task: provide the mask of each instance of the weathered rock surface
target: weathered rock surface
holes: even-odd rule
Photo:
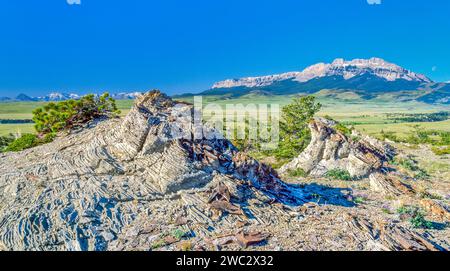
[[[431,213],[431,215],[439,218],[444,221],[450,221],[450,210],[449,206],[448,206],[443,203],[436,200],[430,199],[423,199],[420,201],[420,205],[427,211]]]
[[[308,147],[296,158],[281,168],[281,173],[293,169],[301,168],[306,172],[313,176],[324,176],[329,170],[338,169],[347,170],[353,178],[362,178],[367,177],[374,172],[380,171],[386,162],[392,158],[395,154],[395,150],[387,144],[367,136],[354,140],[334,128],[336,124],[334,121],[321,118],[317,118],[310,122],[309,127],[311,134],[311,141]]]
[[[197,210],[191,215],[201,220],[205,215],[194,198],[190,203],[188,194],[180,196],[183,191],[203,189],[215,179],[226,177],[244,182],[280,201],[291,204],[300,204],[302,193],[300,189],[288,186],[280,181],[275,171],[242,154],[227,140],[219,138],[196,140],[174,138],[173,131],[193,134],[193,126],[176,120],[182,112],[192,113],[192,106],[175,102],[159,92],[152,92],[138,98],[130,112],[123,120],[117,119],[97,123],[95,127],[85,129],[60,138],[51,143],[18,153],[1,154],[0,159],[0,245],[8,249],[23,250],[98,250],[111,249],[109,242],[119,239],[124,228],[131,225],[141,213],[151,213],[151,208],[156,204],[170,209],[170,200],[187,202],[184,207]]]
[[[396,154],[395,148],[386,143],[378,140],[369,136],[364,136],[355,133],[351,136],[346,135],[335,128],[337,124],[333,121],[321,118],[316,118],[310,122],[309,127],[311,134],[311,141],[307,148],[296,158],[281,168],[280,171],[283,175],[291,170],[302,169],[311,176],[320,177],[324,177],[328,171],[338,169],[348,171],[353,179],[369,178],[372,189],[378,192],[388,195],[413,194],[414,190],[399,180],[398,176],[395,176],[390,173],[389,162]]]
[[[373,250],[373,238],[352,223],[350,218],[340,214],[352,212],[354,216],[370,220],[375,211],[364,212],[351,208],[354,204],[348,201],[342,189],[311,184],[294,186],[283,183],[273,169],[240,152],[227,140],[216,137],[196,139],[174,137],[175,132],[190,135],[198,132],[189,120],[179,122],[181,114],[192,113],[192,106],[174,101],[159,92],[150,92],[138,98],[130,112],[125,118],[92,123],[85,128],[58,138],[52,143],[17,153],[0,154],[0,250],[180,250],[260,249],[317,250]],[[395,250],[408,249],[427,250],[440,248],[416,233],[397,226],[393,221],[388,229],[396,232],[396,238],[383,238],[383,248]],[[403,234],[412,242],[411,246],[397,245]],[[211,135],[217,132],[207,127],[200,127]],[[262,242],[261,247],[252,246]]]
[[[367,238],[367,242],[373,247],[373,250],[380,250],[387,251],[391,250],[412,251],[421,251],[426,250],[437,251],[441,249],[437,246],[418,234],[406,228],[381,221],[377,223],[373,223],[367,220],[367,219],[349,216],[348,221],[349,228],[359,230],[364,234],[362,238]]]
[[[374,172],[369,177],[371,188],[375,191],[385,195],[399,196],[402,195],[414,195],[415,191],[412,187],[400,181],[399,177],[392,174],[383,174],[378,172]]]

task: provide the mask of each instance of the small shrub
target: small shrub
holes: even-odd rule
[[[349,172],[345,170],[339,169],[332,169],[334,170],[329,170],[325,175],[327,178],[341,180],[348,181],[352,180],[352,178]]]
[[[289,170],[288,173],[289,176],[292,177],[306,177],[307,175],[303,169],[302,168],[298,168],[294,170]]]
[[[177,240],[181,240],[182,238],[186,236],[186,232],[182,230],[178,229],[177,229],[173,231],[172,231],[171,235]]]
[[[14,137],[11,135],[7,136],[0,136],[0,152],[4,151],[5,148],[14,141]]]
[[[415,174],[414,178],[418,180],[428,180],[430,179],[430,175],[425,171],[423,169],[419,169],[417,174]]]
[[[411,176],[418,180],[428,180],[430,179],[430,175],[423,169],[422,169],[418,166],[416,161],[410,157],[405,157],[407,158],[395,158],[392,162],[393,165],[396,165],[404,169],[411,171]]]
[[[359,196],[355,198],[354,199],[353,201],[357,204],[363,204],[366,200],[366,198]]]
[[[157,249],[162,247],[166,245],[167,244],[163,241],[165,240],[159,240],[151,244],[151,249]]]
[[[436,194],[430,193],[426,191],[421,191],[420,190],[419,195],[421,198],[425,198],[437,200],[441,200],[444,198],[441,196]]]
[[[425,215],[423,210],[417,207],[413,206],[401,206],[401,207],[397,209],[397,213],[401,214],[406,215],[409,217],[409,221],[414,228],[432,229],[433,227],[433,223],[425,219]]]
[[[62,130],[68,129],[80,126],[94,119],[105,116],[109,117],[118,115],[120,112],[117,107],[114,99],[110,97],[108,93],[106,93],[97,98],[93,94],[87,95],[78,100],[68,100],[55,103],[51,102],[44,106],[33,111],[33,120],[35,123],[35,129],[39,134],[44,135],[51,133],[56,133]]]
[[[405,169],[412,171],[418,171],[419,169],[419,168],[416,161],[409,157],[405,157],[407,158],[396,158],[392,163],[392,164],[397,165]]]
[[[24,134],[23,136],[15,140],[8,145],[5,150],[7,152],[17,152],[30,148],[37,146],[39,144],[39,140],[37,136],[33,134]]]
[[[409,221],[410,221],[411,225],[415,228],[432,229],[433,227],[433,223],[429,221],[426,220],[423,213],[417,213],[412,217],[411,217]]]
[[[55,136],[57,136],[53,133],[49,133],[41,138],[34,134],[25,134],[19,138],[16,139],[9,144],[3,151],[6,152],[17,152],[34,147],[38,146],[39,145],[48,143],[53,141]]]
[[[361,137],[359,136],[351,136],[352,141],[357,142],[361,140]]]
[[[410,213],[410,207],[406,206],[401,206],[397,209],[397,213],[400,214],[406,214]]]
[[[338,131],[347,136],[350,136],[352,132],[351,129],[346,126],[345,125],[341,123],[337,123],[334,128]]]
[[[446,146],[438,147],[434,146],[436,147],[432,147],[432,149],[433,153],[439,156],[447,155],[450,154],[450,146]]]
[[[385,140],[387,139],[388,140],[395,142],[399,142],[401,141],[394,132],[390,131],[386,132],[383,130],[381,132],[381,137],[380,139],[384,141]]]
[[[386,214],[392,214],[392,212],[390,206],[383,206],[382,208],[382,212]]]

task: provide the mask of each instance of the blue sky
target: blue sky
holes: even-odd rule
[[[206,1],[184,0],[81,0],[81,5],[68,5],[66,0],[0,0],[0,96],[14,96],[22,92],[32,95],[41,95],[53,91],[86,93],[108,90],[112,92],[158,88],[171,94],[204,90],[217,81],[229,78],[263,75],[298,70],[317,62],[328,62],[339,57],[348,59],[357,58],[380,57],[426,75],[437,81],[450,81],[450,0],[381,0],[381,5],[369,5],[366,0],[210,0]]]

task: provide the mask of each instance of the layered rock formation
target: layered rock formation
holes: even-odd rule
[[[149,214],[157,201],[168,200],[163,206],[169,208],[171,198],[179,199],[178,193],[195,189],[203,189],[221,179],[238,180],[257,188],[271,198],[290,204],[300,204],[302,193],[300,189],[290,187],[280,181],[275,171],[242,154],[227,140],[217,137],[198,139],[189,139],[195,132],[192,123],[177,120],[179,116],[194,113],[191,105],[175,102],[160,92],[154,91],[139,97],[130,112],[125,118],[90,124],[87,128],[59,138],[51,143],[21,152],[0,155],[0,245],[8,249],[44,250],[51,249],[74,250],[101,250],[110,248],[108,243],[119,238],[123,228],[133,223],[139,214]],[[202,130],[215,134],[214,130],[201,126]],[[178,138],[179,133],[189,136]]]
[[[311,132],[311,141],[307,148],[297,157],[280,169],[282,173],[299,168],[303,169],[307,173],[313,176],[323,176],[329,171],[335,169],[340,169],[348,171],[353,178],[358,179],[367,177],[372,173],[382,170],[384,165],[395,155],[395,150],[387,144],[367,136],[354,135],[353,139],[334,128],[336,124],[334,121],[321,118],[317,118],[309,123],[309,128]]]
[[[300,168],[311,176],[322,177],[326,175],[329,171],[337,169],[347,171],[353,179],[369,178],[372,189],[380,193],[397,195],[414,193],[413,189],[401,182],[398,176],[389,173],[389,162],[395,155],[395,149],[387,143],[380,141],[368,136],[363,136],[355,132],[350,136],[343,133],[336,129],[336,122],[321,118],[317,118],[309,123],[309,128],[311,132],[311,141],[307,148],[296,158],[281,168],[280,173],[285,174]]]
[[[376,212],[354,209],[341,190],[317,185],[289,185],[281,181],[273,169],[240,152],[216,131],[204,125],[196,126],[186,117],[194,113],[191,105],[174,101],[156,90],[138,97],[134,106],[125,118],[90,123],[84,128],[59,137],[51,143],[17,153],[0,154],[0,250],[150,250],[162,248],[176,250],[186,249],[217,250],[231,244],[236,246],[227,249],[252,249],[252,245],[266,241],[264,249],[316,250],[321,249],[357,250],[390,249],[432,250],[440,248],[416,233],[389,223],[389,233],[381,237],[369,228],[357,226],[350,217],[339,214],[351,212],[367,221]],[[339,151],[328,138],[333,135],[333,139],[354,146],[347,138],[316,122],[313,126],[321,136],[325,152],[316,155],[310,149],[310,154],[318,163],[310,166],[312,172],[324,157],[341,157],[356,156],[346,162],[355,167],[354,174],[362,176],[382,167],[384,156],[370,157],[362,146],[355,153],[350,149]],[[357,166],[371,160],[371,168]],[[411,241],[406,247],[404,239]],[[202,132],[202,137],[193,137]]]

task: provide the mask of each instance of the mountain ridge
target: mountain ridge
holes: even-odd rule
[[[246,77],[238,79],[229,79],[215,83],[210,89],[200,93],[200,95],[213,95],[237,98],[254,93],[265,93],[265,95],[284,95],[303,94],[312,95],[324,90],[338,93],[344,91],[357,93],[364,100],[370,100],[386,94],[391,94],[400,102],[407,100],[414,100],[430,104],[438,103],[445,104],[450,104],[450,84],[435,82],[426,76],[409,70],[379,58],[345,60],[339,57],[331,63],[320,63],[310,66],[299,72],[293,72],[257,77]]]
[[[44,96],[40,96],[34,97],[27,95],[23,93],[18,94],[15,98],[5,97],[0,97],[0,102],[17,102],[38,101],[45,102],[58,101],[62,101],[72,99],[79,99],[84,95],[73,93],[52,92]],[[129,100],[134,99],[138,96],[144,92],[121,92],[117,93],[111,94],[111,97],[117,100]],[[99,94],[97,93],[93,95],[99,96]]]
[[[316,78],[331,76],[342,76],[347,80],[359,75],[369,73],[385,79],[388,81],[394,81],[399,79],[403,79],[407,81],[414,81],[424,83],[433,83],[433,81],[424,75],[412,72],[395,64],[388,62],[383,59],[374,57],[369,59],[354,59],[349,61],[339,58],[335,59],[332,63],[318,63],[310,66],[301,71],[297,71],[271,75],[255,77],[247,77],[236,79],[229,79],[213,84],[212,89],[242,86],[249,87],[258,87],[267,86],[277,81],[282,81],[291,79],[298,82],[303,83]]]

